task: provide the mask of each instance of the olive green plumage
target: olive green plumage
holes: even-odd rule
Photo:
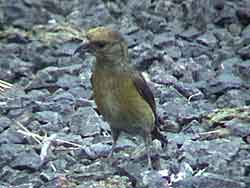
[[[84,46],[79,48],[77,51],[83,50],[92,53],[96,58],[96,63],[93,70],[91,81],[93,89],[93,96],[97,106],[98,110],[111,127],[113,140],[113,146],[110,154],[111,156],[119,136],[122,131],[132,134],[138,134],[143,136],[147,150],[148,162],[149,167],[151,168],[151,154],[150,147],[152,139],[151,135],[164,139],[159,133],[156,126],[157,120],[155,101],[152,93],[146,82],[139,72],[135,71],[129,64],[127,43],[121,35],[121,34],[108,28],[102,27],[98,27],[87,31],[86,36],[88,41]]]

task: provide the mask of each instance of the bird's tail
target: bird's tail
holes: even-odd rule
[[[163,145],[167,145],[168,143],[167,137],[163,135],[160,131],[159,127],[156,125],[151,133],[152,135],[152,139],[158,139]]]

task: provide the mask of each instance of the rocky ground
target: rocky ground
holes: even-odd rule
[[[143,0],[139,1],[99,0],[18,0],[0,0],[0,79],[13,83],[14,87],[0,97],[0,188],[67,188],[110,188],[114,187],[125,188],[169,188],[246,188],[250,187],[250,36],[250,0]],[[129,54],[135,67],[139,70],[148,73],[157,103],[157,110],[164,123],[161,128],[169,140],[169,144],[162,148],[159,142],[154,141],[156,171],[147,171],[147,164],[140,139],[125,135],[119,140],[117,151],[113,159],[108,161],[105,157],[111,148],[111,140],[109,127],[95,111],[93,101],[89,100],[91,93],[90,76],[93,57],[88,55],[81,57],[72,55],[83,37],[86,29],[101,25],[112,27],[122,32],[129,43]]]

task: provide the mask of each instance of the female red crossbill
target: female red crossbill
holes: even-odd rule
[[[138,134],[143,136],[147,152],[148,166],[152,169],[151,156],[151,151],[150,147],[152,142],[152,135],[166,142],[166,139],[159,133],[157,125],[158,119],[156,113],[156,107],[154,97],[151,91],[143,77],[140,73],[133,69],[129,63],[127,43],[120,33],[105,27],[97,27],[86,32],[87,41],[75,51],[81,53],[86,51],[96,56],[96,63],[94,66],[93,72],[91,80],[93,89],[93,97],[96,103],[98,110],[103,116],[104,120],[108,122],[111,128],[113,141],[112,149],[110,155],[112,155],[119,136],[122,131],[132,134]]]

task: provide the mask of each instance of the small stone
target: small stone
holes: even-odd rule
[[[142,182],[145,187],[156,188],[166,188],[168,187],[168,183],[166,179],[162,178],[162,177],[158,172],[154,171],[146,171],[142,176]]]
[[[236,11],[236,15],[237,15],[241,23],[245,24],[247,25],[250,21],[250,7],[246,7],[244,8],[240,8]]]
[[[246,60],[248,61],[244,61],[240,63],[234,64],[234,68],[236,73],[242,80],[246,81],[250,81],[250,60]],[[249,54],[250,56],[250,52],[249,50]]]
[[[8,129],[3,132],[0,137],[0,144],[23,144],[27,142],[27,141],[24,134],[19,133],[16,128],[11,127],[11,128]]]
[[[180,35],[180,37],[184,38],[186,40],[191,41],[195,39],[196,38],[201,35],[201,32],[196,29],[197,28],[191,27],[187,30],[183,31]]]
[[[234,24],[230,24],[228,28],[229,32],[234,36],[238,36],[241,32],[241,26],[233,23]]]
[[[174,37],[170,35],[169,37],[169,34],[163,33],[156,35],[154,38],[153,42],[155,46],[161,49],[171,46],[173,46],[177,44],[177,42],[175,38],[176,37]]]
[[[166,53],[171,57],[174,59],[179,59],[181,57],[182,53],[179,47],[177,46],[171,46],[173,47],[169,47],[165,49]]]
[[[11,161],[10,166],[15,169],[22,170],[27,170],[36,171],[40,168],[42,164],[40,158],[40,156],[33,150],[32,149],[25,151],[25,150],[19,153],[13,161]]]
[[[235,118],[231,120],[226,122],[225,125],[228,129],[230,129],[233,135],[244,137],[250,135],[250,125],[249,127],[250,121],[249,122],[246,118],[246,120],[242,120],[237,118]]]
[[[65,88],[66,89],[74,87],[80,86],[81,82],[81,81],[77,76],[73,76],[65,74],[66,75],[64,75],[58,79],[59,80],[55,83],[61,88]]]
[[[216,47],[217,43],[217,40],[213,33],[209,32],[206,33],[202,35],[197,38],[197,42],[198,42],[204,45],[208,46],[212,48]]]
[[[0,133],[3,132],[3,131],[11,126],[12,122],[9,118],[3,116],[1,117],[0,118]]]
[[[43,185],[42,188],[53,188],[57,187],[64,188],[71,187],[75,187],[74,183],[69,180],[69,178],[68,178],[64,175],[59,175],[55,177],[47,182],[45,182],[47,183]]]
[[[231,137],[228,139],[217,139],[209,141],[192,141],[188,140],[184,142],[181,148],[182,153],[184,159],[182,160],[186,162],[189,164],[194,168],[194,167],[198,167],[202,165],[208,165],[209,169],[215,172],[220,173],[226,174],[230,173],[230,170],[226,168],[227,164],[226,160],[227,161],[230,160],[239,152],[241,143],[242,142],[241,138],[237,137]],[[196,156],[198,157],[193,157]]]
[[[174,187],[177,188],[193,188],[195,185],[195,187],[214,188],[214,187],[227,188],[235,187],[240,188],[247,188],[246,184],[239,180],[240,181],[235,180],[231,178],[228,178],[222,175],[209,173],[203,173],[202,176],[194,176],[183,180],[177,181],[179,182],[174,183]]]
[[[46,130],[49,131],[58,131],[62,129],[63,125],[63,121],[62,117],[58,112],[48,111],[44,111],[40,112],[36,112],[34,115],[34,119],[41,123],[42,124],[41,127]]]
[[[250,59],[250,45],[249,45],[247,46],[246,46],[242,48],[237,51],[237,55],[238,53],[242,58],[243,59],[245,60]]]
[[[242,38],[245,39],[245,40],[250,38],[250,25],[247,26],[243,29],[241,35],[242,33]]]
[[[85,136],[83,137],[88,137],[98,135],[101,133],[101,130],[109,130],[109,126],[104,122],[102,120],[93,109],[92,107],[87,107],[83,108],[79,108],[72,116],[70,123],[69,123],[71,131],[76,134],[79,134]]]
[[[246,106],[248,102],[249,100],[250,102],[250,94],[246,91],[243,89],[231,89],[233,90],[226,91],[224,95],[221,96],[217,99],[216,104],[219,108],[228,108],[239,107]]]
[[[196,120],[192,120],[190,123],[183,127],[183,132],[189,134],[197,134],[203,132],[205,132],[205,130],[203,126]]]
[[[13,179],[12,178],[17,176],[18,171],[17,173],[15,170],[8,166],[4,166],[1,170],[0,175],[1,180],[0,182],[0,186],[2,185],[1,182],[2,181],[7,182],[11,182]]]

